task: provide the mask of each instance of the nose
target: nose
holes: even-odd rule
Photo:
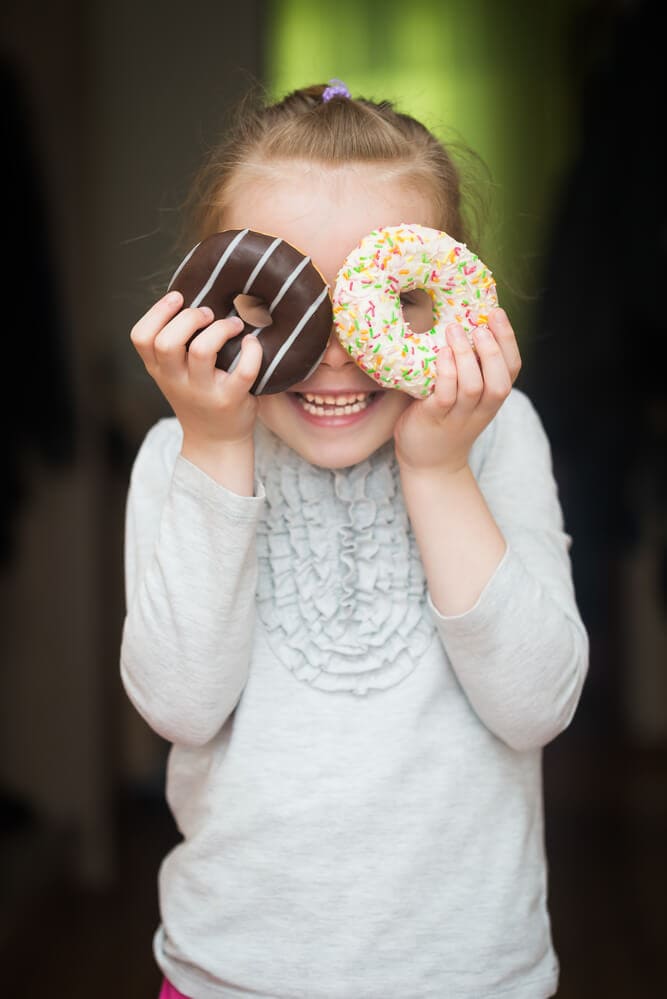
[[[348,363],[352,363],[351,359],[341,344],[335,332],[335,327],[332,328],[327,346],[321,362],[333,368],[341,368]]]

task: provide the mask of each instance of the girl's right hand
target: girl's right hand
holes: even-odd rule
[[[257,377],[262,362],[262,349],[255,337],[248,335],[243,340],[239,362],[231,374],[215,367],[218,352],[226,342],[242,330],[242,320],[236,316],[213,322],[213,311],[206,307],[181,309],[184,297],[173,290],[156,303],[131,330],[131,339],[146,368],[171,406],[183,430],[182,455],[219,483],[240,495],[253,495],[254,477],[254,456],[253,431],[257,413],[257,400],[249,391]]]
[[[184,441],[194,448],[239,443],[252,437],[257,408],[257,399],[248,393],[258,374],[262,358],[262,349],[255,337],[247,336],[243,341],[239,363],[231,374],[215,367],[217,354],[226,341],[237,335],[243,327],[241,318],[233,317],[213,322],[213,311],[206,307],[182,309],[183,298],[180,292],[172,291],[154,304],[132,329],[131,340],[146,368],[171,406],[183,429]]]

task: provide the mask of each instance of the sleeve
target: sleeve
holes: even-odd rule
[[[505,555],[474,606],[462,615],[445,617],[429,601],[439,634],[460,684],[481,721],[509,746],[521,752],[546,745],[569,724],[577,707],[588,666],[588,637],[576,603],[569,556],[572,540],[564,530],[563,518],[553,475],[550,446],[538,415],[529,399],[515,388],[487,431],[486,449],[477,476],[480,489],[508,544]]]
[[[146,436],[133,465],[126,506],[125,549],[126,614],[122,632],[120,662],[121,678],[129,699],[151,728],[170,742],[191,746],[204,745],[215,735],[236,705],[246,681],[253,638],[256,578],[255,530],[264,502],[261,487],[256,497],[242,497],[228,491],[180,455],[181,434],[176,419],[160,420]]]

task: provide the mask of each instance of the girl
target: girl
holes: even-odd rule
[[[162,864],[155,957],[165,977],[163,995],[210,999],[250,996],[272,999],[395,999],[552,996],[557,986],[557,961],[550,941],[542,818],[541,749],[570,723],[587,666],[587,639],[573,593],[569,555],[545,433],[528,397],[512,387],[521,364],[513,329],[501,308],[476,335],[477,358],[460,327],[449,326],[433,395],[418,401],[399,391],[383,391],[351,361],[333,334],[318,369],[286,393],[250,396],[262,351],[254,337],[244,339],[240,362],[230,375],[214,367],[218,350],[241,329],[238,317],[214,321],[206,308],[185,308],[178,292],[156,303],[131,331],[133,344],[175,413],[150,429],[135,460],[128,497],[126,549],[127,610],[120,663],[126,692],[147,723],[171,744],[166,795],[183,838]],[[438,228],[465,242],[456,169],[448,153],[422,125],[391,108],[316,85],[245,117],[207,166],[200,189],[199,238],[217,230],[246,227],[283,238],[310,256],[331,287],[349,251],[373,228],[409,222]],[[424,329],[424,305],[415,299],[403,306],[411,323]]]

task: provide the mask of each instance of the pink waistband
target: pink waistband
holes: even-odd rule
[[[159,999],[190,999],[180,992],[166,979],[163,980],[161,991],[160,990]]]

